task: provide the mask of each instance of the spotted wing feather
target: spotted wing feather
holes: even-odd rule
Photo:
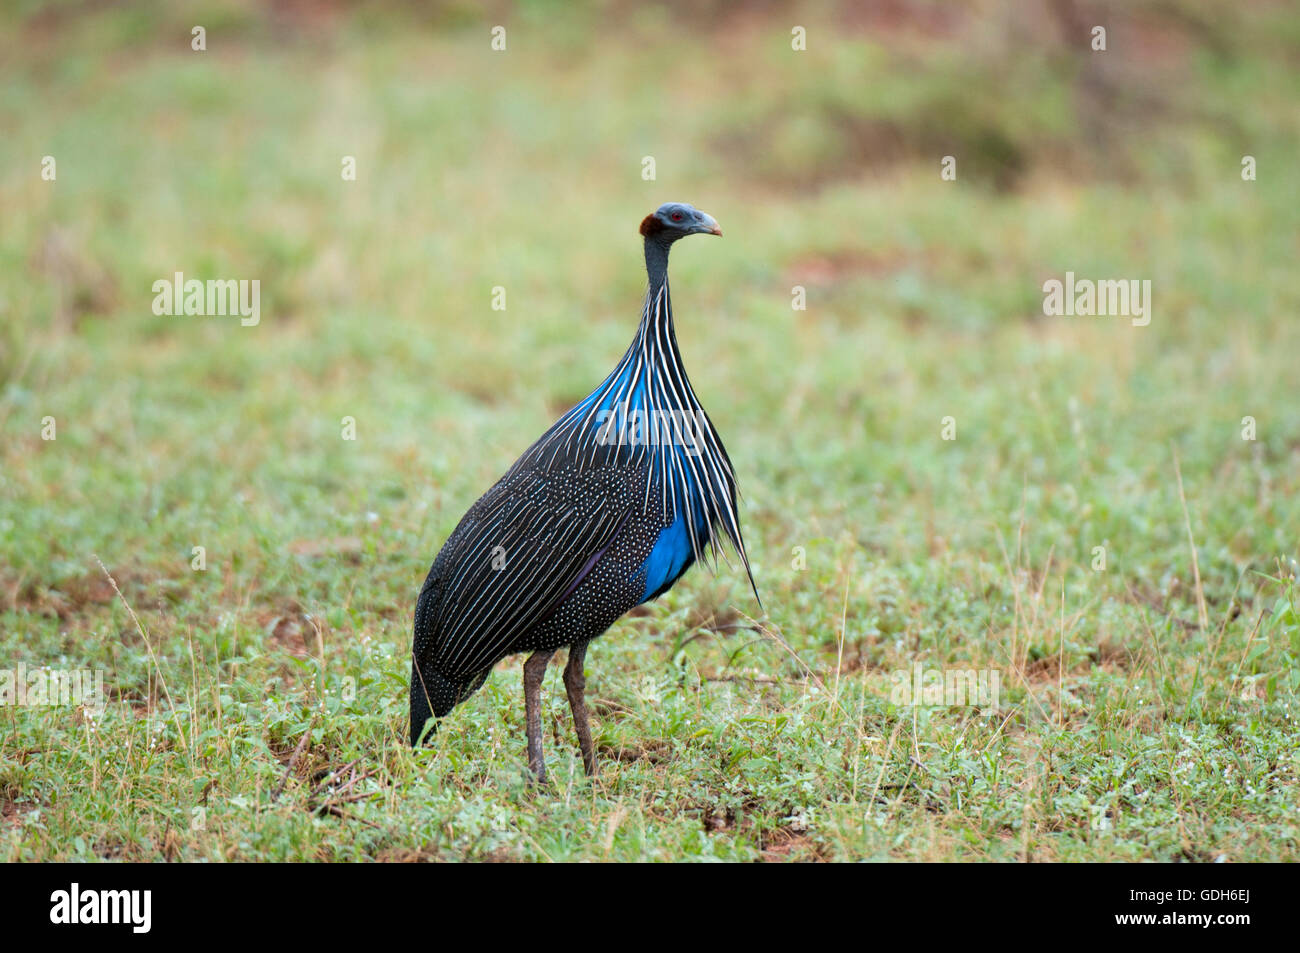
[[[590,572],[616,537],[638,500],[639,474],[613,466],[584,470],[572,466],[513,468],[468,511],[440,551],[421,592],[415,619],[416,654],[453,683],[465,684],[506,655],[524,649],[519,640],[551,614]]]

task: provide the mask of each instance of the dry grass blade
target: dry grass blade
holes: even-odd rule
[[[1202,633],[1208,631],[1208,612],[1199,570],[1199,564],[1196,546],[1191,526],[1189,512],[1182,478],[1177,448],[1173,448],[1173,458],[1179,496],[1182,507],[1191,557],[1194,583],[1200,626]]]

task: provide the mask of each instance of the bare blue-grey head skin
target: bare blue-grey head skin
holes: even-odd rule
[[[643,220],[640,229],[641,235],[669,244],[690,234],[707,234],[722,236],[722,230],[716,221],[709,215],[685,203],[670,202],[662,205],[653,213]]]
[[[587,774],[596,773],[595,752],[586,711],[584,661],[587,645],[626,612],[663,594],[696,562],[728,545],[738,554],[754,587],[738,517],[736,477],[725,447],[691,387],[677,344],[667,277],[668,251],[676,241],[691,234],[723,234],[713,217],[684,203],[668,202],[640,221],[649,285],[634,339],[614,370],[595,389],[555,422],[467,512],[436,556],[418,598],[413,629],[410,730],[412,743],[418,745],[430,727],[481,686],[495,664],[508,655],[530,652],[524,667],[524,700],[529,769],[540,782],[546,777],[541,738],[541,684],[549,659],[559,648],[569,648],[564,681]],[[626,428],[625,422],[638,419],[651,425]]]
[[[645,258],[649,281],[649,290],[652,300],[666,282],[668,254],[672,244],[678,240],[692,234],[707,234],[721,236],[723,231],[713,217],[685,203],[669,202],[662,205],[653,213],[645,217],[641,223],[640,233],[645,239]]]

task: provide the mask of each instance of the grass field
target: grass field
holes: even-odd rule
[[[1300,206],[1297,184],[1300,19],[1291,5],[1187,3],[1107,7],[1108,51],[1069,46],[1051,12],[987,3],[978,18],[920,2],[874,18],[826,4],[734,14],[521,4],[484,17],[468,6],[405,14],[309,5],[291,22],[250,3],[209,4],[205,52],[190,50],[193,10],[18,4],[0,37],[0,668],[102,669],[109,700],[100,714],[69,705],[0,707],[0,860],[1287,860],[1299,850],[1300,442]],[[665,597],[615,624],[586,657],[602,774],[584,778],[556,664],[546,678],[548,791],[526,784],[520,658],[508,659],[420,754],[404,746],[411,615],[427,567],[462,513],[551,421],[604,377],[632,338],[645,281],[636,223],[664,200],[688,201],[718,218],[726,237],[684,241],[672,256],[674,301],[684,361],[735,462],[763,615],[738,568],[695,569]],[[1065,276],[1151,280],[1151,319],[1043,315],[1043,282]],[[184,276],[260,280],[261,318],[154,315],[152,283]],[[997,672],[999,706],[907,705],[892,695],[894,673]],[[507,51],[490,49],[493,24],[508,25]],[[807,27],[807,51],[790,49],[794,24]],[[940,178],[942,156],[956,157],[956,181]]]

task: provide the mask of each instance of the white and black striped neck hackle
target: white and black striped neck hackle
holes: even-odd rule
[[[669,252],[674,241],[691,234],[723,234],[714,218],[684,203],[667,203],[643,220],[639,229],[645,240],[645,259],[649,282],[638,330],[628,350],[604,382],[562,417],[519,459],[514,468],[576,464],[580,467],[647,464],[643,507],[649,506],[651,493],[658,493],[669,522],[683,514],[693,559],[724,552],[721,532],[739,556],[758,598],[737,513],[737,484],[731,461],[717,432],[693,390],[682,361],[676,337],[667,271]]]

